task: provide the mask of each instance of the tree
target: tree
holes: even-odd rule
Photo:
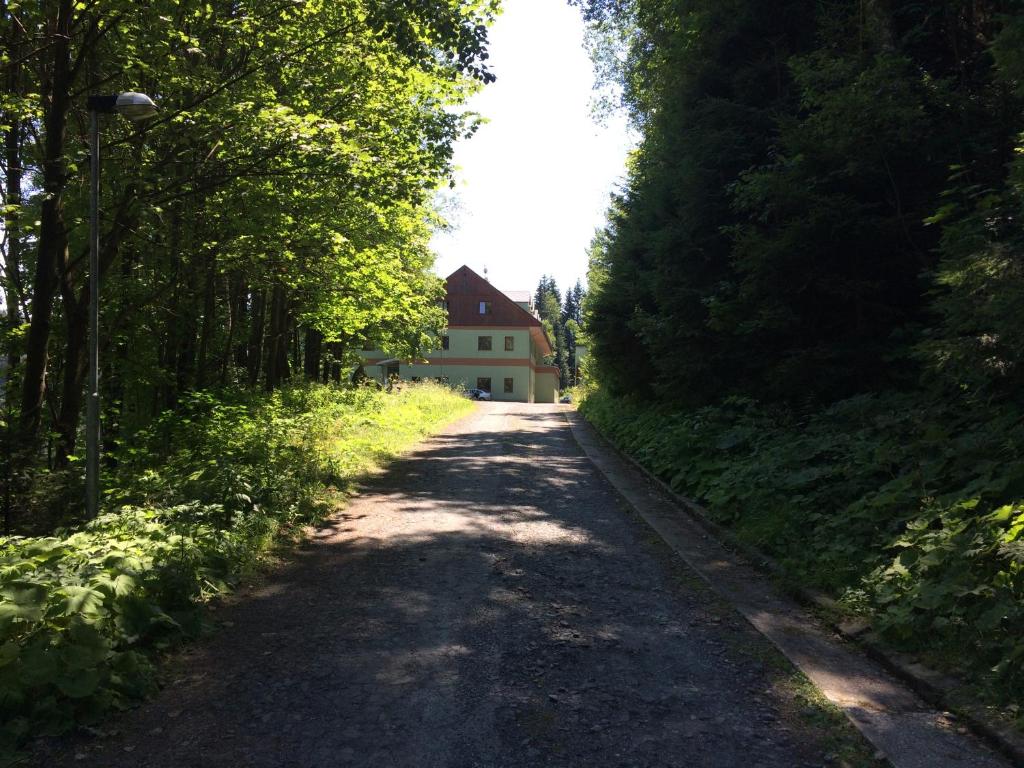
[[[543,276],[535,293],[535,302],[538,312],[548,334],[552,338],[554,351],[551,363],[559,369],[560,387],[567,387],[570,381],[571,347],[567,339],[565,325],[561,303],[561,294],[553,277]]]
[[[440,221],[433,207],[434,190],[450,178],[452,143],[477,125],[458,105],[492,76],[486,68],[487,25],[496,13],[496,3],[436,0],[403,7],[358,1],[288,4],[159,0],[142,8],[125,0],[101,3],[6,4],[0,11],[4,94],[0,101],[0,126],[5,138],[3,275],[5,338],[23,339],[4,348],[16,364],[20,393],[14,415],[27,467],[66,467],[78,449],[85,367],[84,313],[88,305],[86,117],[82,93],[140,90],[159,96],[160,116],[142,127],[114,118],[103,121],[101,356],[105,439],[109,448],[193,388],[255,385],[274,389],[300,369],[310,377],[336,376],[367,338],[410,353],[425,342],[419,330],[438,326],[440,281],[431,274],[430,231]]]
[[[627,43],[624,51],[596,51],[600,73],[614,80],[642,140],[630,161],[628,184],[609,206],[608,225],[592,245],[588,321],[600,377],[612,391],[698,404],[734,394],[786,402],[828,401],[860,391],[912,384],[921,373],[915,352],[919,330],[933,318],[927,274],[935,274],[939,247],[964,220],[953,214],[978,205],[955,202],[972,193],[990,207],[1004,182],[1020,125],[1020,100],[993,66],[993,51],[1010,51],[1013,44],[992,48],[1019,10],[1009,2],[946,3],[939,9],[917,3],[838,3],[677,0],[595,1],[584,5],[598,45]],[[993,234],[996,219],[984,214],[974,220]]]
[[[562,326],[564,330],[566,349],[566,361],[570,382],[575,384],[575,373],[578,367],[575,350],[582,332],[582,303],[585,295],[581,281],[577,280],[574,286],[571,290],[566,291],[564,304],[561,314]]]

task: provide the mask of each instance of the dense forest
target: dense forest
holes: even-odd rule
[[[434,208],[435,189],[450,179],[452,143],[475,130],[475,121],[458,107],[480,84],[493,79],[486,67],[486,29],[497,4],[440,0],[399,7],[356,0],[326,3],[174,1],[147,3],[54,1],[0,5],[0,130],[3,134],[2,338],[4,423],[3,510],[7,530],[46,530],[54,509],[78,509],[80,439],[86,366],[89,165],[87,94],[144,91],[159,103],[158,117],[137,125],[115,115],[101,116],[101,364],[104,446],[107,455],[189,392],[212,388],[276,388],[289,379],[338,379],[356,350],[370,345],[412,354],[443,321],[428,241],[440,220]]]
[[[967,671],[1004,702],[1018,699],[1024,677],[1024,428],[1024,321],[1024,232],[1020,224],[1024,175],[1024,4],[1010,0],[784,0],[592,0],[583,4],[604,101],[626,109],[640,137],[622,190],[612,199],[607,227],[593,240],[585,318],[593,342],[595,391],[583,408],[605,431],[678,489],[707,503],[710,513],[780,559],[792,577],[839,595],[847,610],[867,615],[890,640]]]
[[[581,281],[577,280],[573,287],[565,291],[564,300],[555,279],[546,275],[541,278],[534,296],[534,304],[548,336],[552,341],[553,354],[550,363],[559,369],[559,387],[564,389],[575,384],[575,373],[578,367],[576,359],[576,346],[586,343],[582,327],[582,308],[586,293]]]

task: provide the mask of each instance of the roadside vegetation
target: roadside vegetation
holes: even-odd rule
[[[390,393],[368,387],[351,389],[327,385],[286,387],[271,394],[235,393],[221,398],[202,392],[188,395],[174,412],[167,411],[118,454],[116,478],[106,495],[103,513],[93,521],[56,528],[50,536],[0,537],[0,754],[11,754],[26,737],[96,722],[110,707],[125,707],[155,688],[154,654],[202,630],[204,602],[231,589],[276,543],[301,536],[303,529],[336,510],[359,478],[442,424],[473,409],[470,402],[449,389],[421,383]]]
[[[1021,641],[1024,618],[1024,511],[1019,484],[1024,466],[1024,425],[1018,420],[975,423],[968,414],[945,411],[900,394],[855,397],[822,410],[803,414],[739,399],[689,411],[609,397],[602,391],[590,391],[580,409],[607,437],[678,491],[701,502],[713,519],[777,560],[791,581],[835,595],[849,613],[864,615],[894,645],[924,654],[930,662],[964,673],[1016,719],[1024,677],[1024,652]]]
[[[99,227],[101,405],[105,454],[132,443],[136,433],[201,390],[275,389],[298,380],[346,382],[362,348],[382,348],[409,358],[430,350],[444,321],[442,281],[432,272],[431,235],[443,224],[436,193],[452,181],[452,146],[457,139],[474,132],[479,118],[464,109],[466,98],[493,78],[486,66],[487,27],[497,11],[496,3],[430,0],[407,7],[359,0],[313,2],[158,0],[141,9],[131,0],[91,3],[58,0],[48,3],[8,3],[0,7],[0,134],[3,138],[0,261],[0,512],[6,533],[46,533],[69,507],[81,508],[87,344],[90,164],[86,94],[146,91],[159,102],[156,118],[137,124],[114,114],[100,116],[102,174]]]
[[[360,349],[383,348],[408,358],[428,351],[444,323],[442,281],[432,272],[431,236],[443,224],[437,194],[452,182],[452,145],[479,124],[464,102],[493,77],[487,67],[487,32],[498,4],[439,0],[400,5],[357,0],[315,2],[158,0],[56,1],[0,5],[0,479],[0,742],[8,748],[30,735],[95,720],[106,708],[122,705],[151,689],[153,653],[200,628],[202,602],[230,587],[271,546],[332,510],[358,475],[469,406],[452,392],[425,385],[388,393],[356,387]],[[159,105],[155,118],[136,124],[115,114],[99,114],[101,177],[99,200],[101,514],[89,520],[83,501],[89,291],[90,121],[86,96],[136,91],[148,93]]]
[[[1024,240],[1020,224],[1024,175],[1024,13],[1015,2],[754,2],[750,0],[583,1],[606,105],[626,108],[640,136],[626,183],[609,208],[609,223],[593,241],[583,321],[593,346],[583,412],[609,437],[679,491],[704,503],[713,517],[780,560],[792,580],[830,591],[849,611],[864,614],[889,642],[963,676],[1019,723],[1024,699],[1024,326],[1019,308],[1024,292]]]

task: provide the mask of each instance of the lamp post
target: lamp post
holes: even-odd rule
[[[150,97],[142,93],[126,92],[122,94],[89,96],[87,100],[90,122],[89,134],[91,167],[90,188],[90,226],[89,291],[90,301],[88,323],[88,388],[86,426],[86,506],[88,518],[92,519],[98,514],[99,504],[100,419],[99,380],[99,183],[100,171],[99,148],[99,114],[119,113],[137,123],[155,115],[157,107]]]

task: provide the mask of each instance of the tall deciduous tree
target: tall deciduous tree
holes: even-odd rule
[[[138,127],[116,117],[102,117],[101,348],[105,432],[108,446],[177,401],[182,392],[199,387],[260,385],[272,389],[304,368],[307,376],[342,378],[341,369],[367,340],[411,353],[427,342],[422,334],[443,321],[436,306],[441,284],[431,273],[430,234],[438,219],[433,206],[435,190],[450,179],[453,141],[474,131],[475,122],[458,108],[479,85],[493,79],[486,67],[486,30],[498,7],[492,0],[433,0],[408,6],[360,0],[317,2],[155,0],[141,8],[128,0],[78,3],[57,1],[0,6],[4,194],[3,288],[6,344],[21,392],[13,414],[27,465],[64,467],[79,448],[85,369],[85,313],[88,303],[86,93],[141,90],[158,99],[160,116]]]

